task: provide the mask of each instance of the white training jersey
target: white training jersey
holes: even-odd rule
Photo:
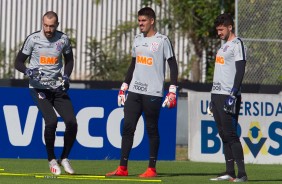
[[[222,45],[220,49],[218,51],[216,57],[214,73],[212,90],[211,93],[216,94],[225,94],[229,95],[234,84],[234,82],[236,71],[236,67],[235,65],[236,61],[240,61],[245,60],[246,62],[246,48],[243,43],[241,39],[237,37],[236,36],[233,40],[229,41]],[[241,94],[240,89],[237,90],[239,90],[238,94]]]
[[[144,37],[143,33],[136,35],[133,43],[132,52],[132,57],[136,58],[135,68],[133,74],[131,82],[129,86],[129,91],[141,94],[156,96],[162,97],[163,95],[164,86],[165,72],[166,60],[174,56],[173,48],[170,41],[167,36],[161,34],[157,32],[154,36],[148,37]]]
[[[42,30],[33,33],[27,37],[23,45],[22,49],[22,53],[30,56],[29,68],[33,69],[34,68],[39,68],[45,74],[41,77],[41,81],[37,81],[30,79],[29,83],[30,88],[49,89],[55,89],[60,86],[60,79],[62,76],[63,63],[62,54],[67,54],[71,52],[71,47],[69,39],[65,34],[59,31],[56,31],[54,37],[50,39],[46,38]]]

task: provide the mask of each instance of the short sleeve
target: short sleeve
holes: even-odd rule
[[[132,57],[136,57],[135,43],[136,39],[135,38],[132,46],[132,54],[131,52]]]
[[[65,54],[69,54],[70,53],[72,49],[71,45],[70,40],[67,35],[65,35],[62,37],[65,43],[65,46],[63,52]]]
[[[22,53],[26,55],[31,55],[31,54],[33,50],[34,44],[33,37],[29,36],[30,37],[27,37],[22,47]]]
[[[235,44],[234,51],[235,62],[236,61],[240,61],[245,60],[246,62],[246,48],[242,41],[241,40],[236,43],[238,44]]]
[[[166,60],[167,60],[175,55],[174,54],[174,53],[172,45],[169,39],[167,38],[165,38],[164,41],[164,47],[163,45],[164,51],[164,55]]]

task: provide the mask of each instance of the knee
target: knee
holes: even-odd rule
[[[159,137],[159,135],[158,126],[156,125],[150,125],[152,126],[147,126],[147,132],[149,137]]]
[[[233,144],[231,143],[240,142],[238,135],[237,136],[236,132],[223,132],[223,139],[222,137],[223,142]]]
[[[76,119],[77,118],[71,118],[73,119],[65,120],[66,130],[77,130],[78,125]]]
[[[56,130],[58,121],[57,122],[57,117],[51,117],[51,116],[47,118],[44,118],[45,122],[45,130]]]
[[[124,124],[122,131],[122,135],[125,136],[134,136],[134,134],[136,127],[131,124],[125,123]]]

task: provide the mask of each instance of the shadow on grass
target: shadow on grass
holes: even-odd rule
[[[219,174],[217,173],[158,173],[158,177],[171,177],[186,176],[216,176]]]

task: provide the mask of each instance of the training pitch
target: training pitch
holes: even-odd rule
[[[139,178],[138,175],[144,172],[148,163],[147,161],[129,161],[129,177],[105,177],[106,173],[115,170],[119,162],[111,160],[71,160],[71,163],[76,172],[76,175],[69,175],[63,174],[59,176],[54,176],[49,172],[47,160],[35,159],[0,159],[0,184],[21,184],[50,183],[54,184],[59,183],[65,183],[69,184],[81,182],[82,183],[103,184],[112,183],[110,184],[127,183],[131,184],[140,183],[160,183],[183,184],[192,183],[190,184],[219,183],[214,181],[209,181],[209,179],[216,176],[216,175],[224,170],[225,166],[224,164],[214,163],[204,163],[185,161],[159,161],[157,164],[158,177],[152,178]],[[246,183],[259,184],[263,184],[282,183],[281,165],[263,165],[247,164],[246,168],[248,175],[250,181]],[[220,183],[226,183],[224,180]]]

